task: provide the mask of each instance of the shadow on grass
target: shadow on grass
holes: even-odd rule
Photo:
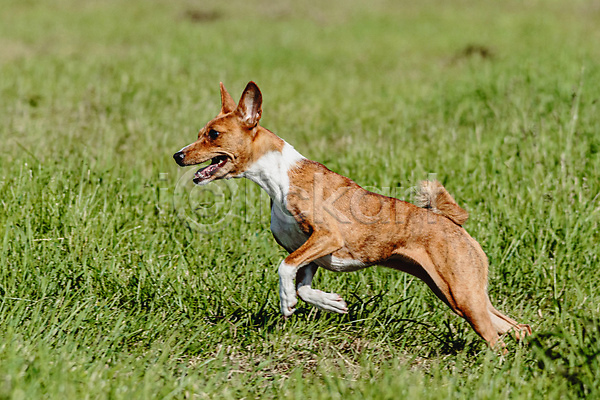
[[[300,303],[296,312],[289,320],[284,319],[266,298],[257,309],[249,310],[239,308],[226,315],[206,317],[203,318],[213,324],[225,321],[236,326],[237,331],[248,335],[280,333],[286,329],[285,325],[289,322],[293,323],[295,328],[321,331],[335,327],[342,333],[358,338],[390,340],[396,347],[426,346],[435,350],[436,355],[455,355],[466,351],[473,355],[481,351],[481,346],[461,329],[463,322],[459,320],[459,328],[454,327],[450,322],[441,320],[437,323],[424,321],[423,317],[411,312],[409,303],[415,299],[411,297],[404,298],[390,305],[383,306],[387,301],[388,291],[382,291],[374,295],[362,298],[357,293],[351,293],[355,300],[350,304],[347,314],[341,315],[316,309],[312,306]]]
[[[597,316],[590,317],[585,315],[577,314],[566,318],[564,323],[556,327],[553,331],[541,332],[533,335],[529,341],[533,350],[534,360],[540,369],[553,377],[565,379],[570,387],[581,397],[593,397],[598,394],[597,374],[600,369],[600,330],[599,325],[600,321]]]

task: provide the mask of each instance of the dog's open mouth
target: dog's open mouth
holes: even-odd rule
[[[228,157],[224,155],[220,155],[211,159],[211,163],[207,166],[200,169],[195,173],[193,181],[197,184],[201,184],[210,179],[216,175],[220,169],[226,165],[228,161]]]

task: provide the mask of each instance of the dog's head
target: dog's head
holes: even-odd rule
[[[261,117],[262,94],[254,82],[249,82],[246,87],[237,106],[221,82],[221,112],[200,130],[196,141],[173,155],[175,161],[181,166],[190,166],[204,163],[210,160],[210,164],[202,168],[196,172],[193,181],[197,184],[205,184],[217,179],[236,177],[241,175],[253,161],[252,156],[253,143],[260,128],[258,124]]]

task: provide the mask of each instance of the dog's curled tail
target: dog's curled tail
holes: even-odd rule
[[[443,185],[436,180],[431,181],[422,181],[420,185],[420,189],[417,194],[417,206],[424,208],[429,209],[433,212],[444,216],[448,218],[458,225],[462,226],[468,220],[468,212],[459,206],[443,186]]]

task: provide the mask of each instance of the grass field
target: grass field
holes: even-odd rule
[[[291,398],[307,399],[598,398],[600,366],[599,224],[600,216],[600,4],[596,1],[357,1],[302,2],[154,0],[150,1],[0,0],[0,399]],[[509,353],[503,357],[486,348],[483,341],[430,292],[426,285],[406,274],[380,268],[345,274],[319,271],[315,286],[339,293],[350,303],[348,315],[325,314],[301,302],[296,316],[286,321],[279,316],[277,265],[284,255],[269,232],[268,199],[252,182],[232,181],[201,190],[189,186],[189,171],[179,169],[170,156],[195,138],[197,130],[219,111],[219,80],[238,98],[248,80],[256,80],[264,96],[262,125],[279,134],[304,154],[364,186],[411,200],[410,188],[433,173],[472,215],[465,228],[480,242],[490,258],[490,296],[498,309],[531,326],[535,334],[523,345],[507,338]]]

